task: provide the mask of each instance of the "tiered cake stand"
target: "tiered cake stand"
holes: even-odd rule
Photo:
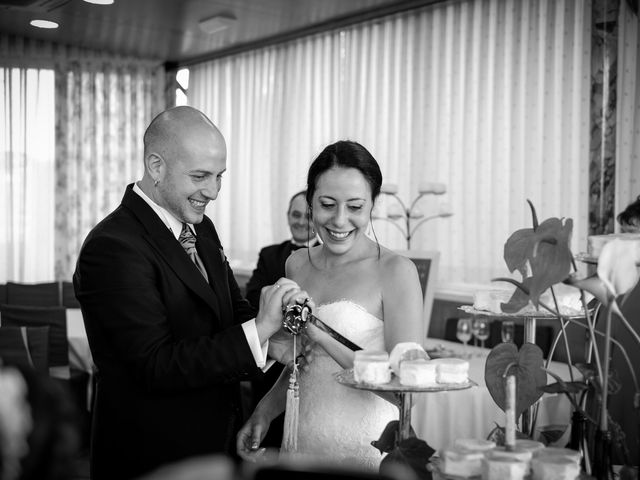
[[[436,386],[424,387],[411,387],[400,384],[399,379],[394,375],[389,383],[378,385],[365,384],[356,382],[353,375],[353,369],[347,369],[334,374],[335,379],[341,384],[351,388],[379,393],[384,392],[396,394],[400,400],[399,404],[398,443],[406,439],[410,438],[411,422],[412,394],[417,393],[422,393],[463,390],[478,385],[471,380],[463,384],[440,384]]]

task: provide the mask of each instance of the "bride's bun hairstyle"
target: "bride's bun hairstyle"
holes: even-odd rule
[[[373,201],[378,197],[382,183],[382,174],[378,163],[367,149],[357,142],[342,140],[327,146],[316,158],[311,165],[308,172],[306,198],[309,207],[312,207],[312,199],[315,192],[318,177],[327,171],[335,167],[346,168],[354,168],[361,172],[370,187]]]

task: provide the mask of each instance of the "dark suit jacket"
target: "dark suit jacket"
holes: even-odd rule
[[[285,276],[285,263],[291,252],[298,248],[291,243],[292,242],[288,240],[279,244],[270,245],[261,249],[259,255],[258,263],[246,285],[246,298],[255,308],[259,308],[259,300],[262,287],[273,284],[280,278]]]
[[[74,287],[81,306],[93,358],[98,369],[98,379],[94,410],[91,459],[91,479],[126,479],[138,476],[160,465],[190,456],[218,452],[235,453],[235,436],[241,420],[240,382],[263,374],[257,367],[240,324],[254,317],[256,312],[243,298],[224,255],[217,233],[210,219],[205,216],[203,222],[195,226],[198,251],[209,275],[209,285],[170,231],[151,208],[128,185],[120,206],[93,229],[84,242],[74,276]]]

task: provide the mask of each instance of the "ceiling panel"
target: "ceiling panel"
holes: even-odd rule
[[[294,33],[320,25],[324,27],[367,13],[388,13],[393,10],[400,10],[434,2],[415,0],[116,0],[111,6],[95,5],[79,0],[0,0],[0,32],[51,41],[124,55],[146,58],[172,63],[182,63],[241,46]],[[222,32],[207,34],[199,28],[198,22],[215,15],[233,16],[237,19],[235,24]],[[54,30],[36,29],[28,24],[34,17],[56,21],[61,26]]]

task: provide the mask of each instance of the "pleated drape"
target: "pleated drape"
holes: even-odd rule
[[[325,145],[346,137],[363,143],[379,161],[386,181],[399,185],[399,194],[407,203],[414,198],[421,182],[442,182],[448,186],[445,196],[420,200],[419,209],[428,216],[446,202],[455,215],[423,224],[412,241],[412,249],[442,251],[440,282],[487,283],[492,276],[506,273],[501,248],[511,231],[531,225],[526,199],[532,199],[541,218],[553,216],[574,218],[573,248],[577,253],[586,247],[587,215],[590,30],[590,2],[571,0],[480,0],[451,2],[193,66],[191,70],[190,103],[206,112],[220,127],[228,142],[229,170],[221,194],[210,209],[231,257],[250,267],[260,247],[288,236],[284,213],[289,195],[303,186],[308,165]],[[406,244],[397,228],[375,221],[373,226],[382,245],[403,250]]]

